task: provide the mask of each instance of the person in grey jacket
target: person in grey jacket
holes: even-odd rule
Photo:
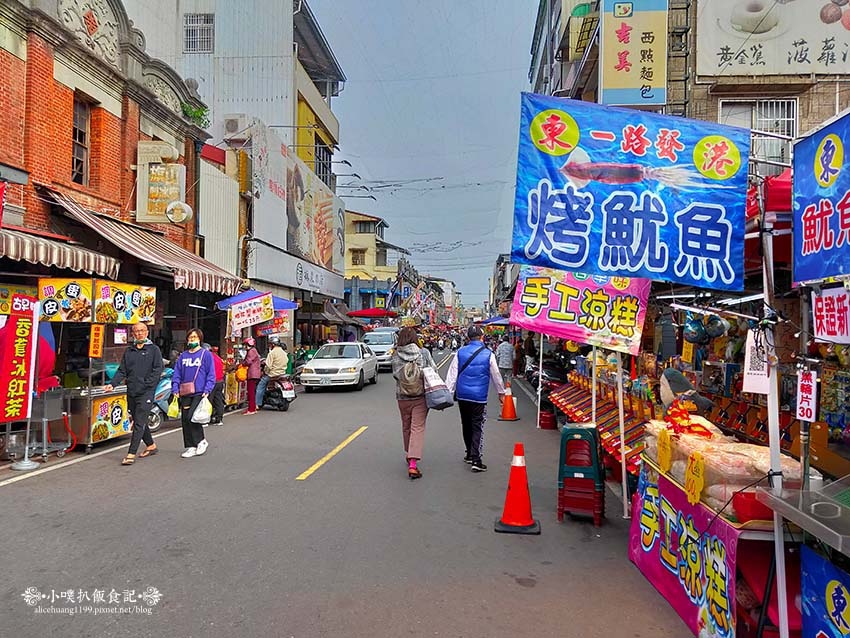
[[[504,335],[495,353],[498,367],[502,375],[503,382],[508,383],[511,381],[515,355],[515,349],[511,344],[507,335]]]
[[[393,375],[397,383],[397,400],[402,422],[402,430],[405,454],[408,464],[408,475],[411,480],[421,478],[422,474],[417,465],[422,456],[424,445],[425,426],[428,410],[426,403],[422,368],[427,367],[437,368],[428,349],[420,348],[415,330],[410,327],[405,327],[398,333],[398,342],[392,360]]]

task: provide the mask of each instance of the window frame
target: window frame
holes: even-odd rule
[[[314,171],[321,181],[329,187],[332,183],[332,165],[333,149],[324,142],[320,136],[316,133],[314,143]]]
[[[750,106],[750,127],[752,131],[761,131],[783,135],[796,139],[799,131],[800,121],[799,99],[795,97],[781,97],[761,96],[748,98],[721,98],[718,102],[717,113],[718,123],[726,124],[724,116],[724,105]],[[764,159],[791,163],[792,141],[778,138],[760,135],[754,132],[752,136],[752,145],[751,154]],[[784,103],[786,115],[789,111],[793,117],[772,118],[764,118],[763,112],[768,103]],[[780,174],[785,168],[758,162],[750,162],[757,167],[760,175],[765,176]],[[766,127],[762,125],[769,119],[782,123],[790,123],[790,130],[778,130],[774,127]],[[761,149],[769,145],[779,147],[784,144],[785,148],[782,153],[760,153]],[[760,109],[762,113],[760,118]]]
[[[82,186],[89,187],[91,179],[91,164],[92,146],[91,142],[92,122],[92,103],[79,94],[75,94],[73,100],[71,181]],[[79,127],[83,119],[84,128]],[[80,168],[76,167],[78,162],[82,163]]]
[[[375,222],[371,221],[363,220],[355,220],[355,234],[375,234]]]
[[[376,267],[387,267],[388,263],[388,250],[385,248],[377,248],[376,253]]]
[[[183,13],[183,54],[210,54],[214,53],[215,47],[215,13]],[[193,19],[197,21],[193,23],[190,23]],[[190,46],[190,42],[194,47]]]
[[[366,249],[359,249],[351,248],[351,260],[352,266],[366,266]]]

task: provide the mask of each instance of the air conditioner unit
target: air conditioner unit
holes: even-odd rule
[[[243,141],[251,138],[251,128],[253,124],[253,119],[243,114],[225,116],[224,121],[224,130],[223,139],[229,141]]]

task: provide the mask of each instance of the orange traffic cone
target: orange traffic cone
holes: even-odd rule
[[[498,418],[499,421],[516,421],[520,418],[517,416],[515,404],[509,380],[506,384],[506,393],[503,401],[501,414]]]
[[[518,441],[515,445],[504,508],[501,518],[495,522],[495,532],[537,535],[541,533],[540,522],[532,518],[532,509],[527,479],[527,475],[523,444]]]

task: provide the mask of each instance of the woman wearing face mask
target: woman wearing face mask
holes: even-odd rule
[[[180,456],[188,458],[204,454],[208,446],[202,424],[192,422],[192,417],[198,405],[215,387],[215,376],[214,363],[210,352],[201,348],[204,333],[196,328],[189,331],[187,335],[187,349],[178,358],[172,375],[172,392],[179,396],[185,452]]]

